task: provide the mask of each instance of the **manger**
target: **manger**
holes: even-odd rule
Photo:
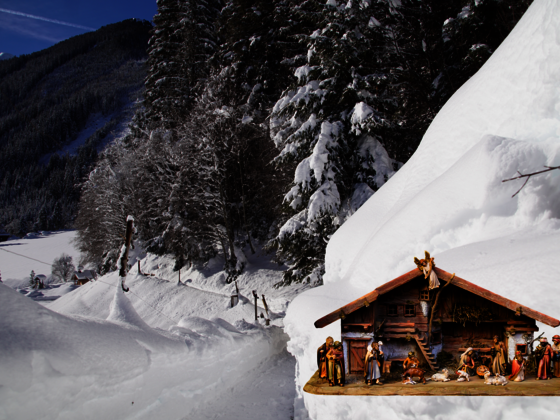
[[[550,342],[542,335],[534,337],[538,330],[537,321],[553,327],[560,325],[560,321],[490,291],[435,266],[434,260],[426,251],[424,260],[415,259],[417,268],[379,287],[358,299],[315,321],[315,328],[322,328],[339,319],[341,323],[340,342],[328,337],[317,350],[317,371],[303,389],[308,393],[331,395],[504,395],[559,396],[560,390],[560,336],[555,335]]]

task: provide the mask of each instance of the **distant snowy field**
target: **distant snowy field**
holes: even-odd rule
[[[286,420],[293,417],[295,360],[286,350],[287,335],[282,331],[284,311],[294,296],[307,287],[302,285],[278,290],[272,286],[281,279],[281,270],[261,254],[248,257],[246,272],[239,278],[240,302],[232,309],[229,301],[235,286],[226,284],[219,260],[213,261],[200,271],[184,268],[181,273],[182,284],[177,284],[178,272],[172,272],[173,260],[163,257],[141,255],[141,272],[155,275],[139,275],[136,263],[125,281],[131,292],[125,294],[120,290],[118,273],[109,274],[76,289],[67,284],[51,291],[63,296],[55,301],[38,303],[12,289],[25,285],[31,269],[39,272],[31,261],[1,252],[2,273],[8,272],[13,279],[0,286],[0,419],[36,418],[41,419],[223,419],[240,418],[252,420],[271,419]],[[13,251],[43,261],[48,261],[64,252],[80,258],[69,242],[73,237],[73,231],[3,244]],[[266,313],[261,298],[258,304],[259,321],[255,323],[252,290],[265,295],[270,311],[271,325],[267,326],[259,314]]]
[[[303,393],[302,388],[316,370],[316,348],[330,335],[340,338],[340,323],[336,322],[322,329],[314,329],[314,321],[415,267],[413,257],[422,257],[425,249],[432,253],[437,266],[494,292],[560,320],[560,170],[533,177],[519,194],[512,198],[524,181],[501,182],[515,176],[517,171],[528,173],[560,165],[560,3],[556,0],[535,0],[514,30],[478,73],[453,96],[433,121],[414,156],[335,233],[327,248],[325,285],[300,294],[289,308],[285,319],[286,331],[290,336],[289,351],[297,357],[298,396],[313,419],[367,418],[400,419],[453,418],[457,419],[490,418],[513,419],[532,418],[549,419],[558,417],[559,398],[409,397],[354,397],[336,398]],[[548,339],[559,331],[540,325]]]
[[[32,270],[37,274],[43,274],[47,276],[51,274],[51,266],[55,258],[59,257],[64,253],[73,257],[73,262],[77,267],[80,257],[80,251],[74,247],[73,243],[76,233],[75,231],[61,231],[59,232],[44,232],[44,234],[30,234],[24,238],[0,242],[0,270],[3,282],[11,287],[26,286],[29,281],[29,277]]]

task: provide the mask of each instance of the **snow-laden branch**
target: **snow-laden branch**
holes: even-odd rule
[[[560,166],[551,167],[547,166],[544,167],[547,168],[547,169],[527,174],[523,174],[518,171],[516,172],[520,175],[519,176],[508,179],[502,180],[502,182],[505,182],[523,178],[527,178],[526,179],[522,186],[518,189],[516,193],[512,195],[512,198],[516,196],[524,187],[527,183],[530,177],[536,175],[554,170],[559,169],[560,169]]]

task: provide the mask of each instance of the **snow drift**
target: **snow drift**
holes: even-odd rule
[[[237,319],[236,326],[215,315],[211,320],[185,314],[176,325],[170,318],[153,311],[151,323],[165,326],[167,330],[152,327],[141,318],[129,298],[121,291],[118,274],[110,274],[65,295],[53,303],[75,314],[67,315],[54,312],[0,283],[0,419],[30,418],[53,419],[96,419],[100,418],[135,419],[228,418],[229,410],[235,410],[248,419],[272,418],[279,419],[289,417],[294,396],[293,379],[293,359],[285,350],[286,337],[280,328],[273,326],[267,328],[243,321],[247,304],[226,311],[220,304],[224,296],[172,284],[176,294],[159,279],[129,282],[130,288],[167,304],[168,315],[176,315],[181,307],[202,309],[210,306],[220,309],[232,319]],[[75,313],[106,316],[107,320]]]
[[[297,385],[312,418],[366,418],[371,411],[384,418],[435,418],[452,415],[458,418],[472,418],[476,415],[519,418],[528,414],[550,419],[556,411],[557,398],[486,398],[478,397],[388,398],[354,397],[337,398],[303,394],[301,389],[316,369],[315,350],[329,334],[340,338],[340,324],[337,322],[317,331],[312,324],[315,320],[415,267],[413,257],[423,255],[424,250],[430,251],[438,266],[492,291],[559,319],[560,311],[555,299],[560,289],[560,195],[559,170],[533,177],[517,196],[511,197],[521,187],[523,180],[502,183],[504,179],[514,177],[517,171],[525,173],[541,170],[543,165],[560,165],[560,3],[553,0],[536,0],[514,30],[478,73],[453,96],[434,120],[413,157],[353,216],[334,235],[327,248],[325,286],[303,293],[290,305],[285,322],[291,340],[288,348],[298,359]],[[552,331],[546,326],[540,329],[550,337]]]

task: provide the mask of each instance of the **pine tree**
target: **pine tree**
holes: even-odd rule
[[[158,0],[158,13],[154,18],[154,31],[149,43],[148,71],[143,112],[138,113],[135,119],[135,124],[139,129],[136,135],[143,131],[148,132],[154,129],[171,130],[173,139],[177,129],[186,118],[197,90],[208,74],[208,60],[216,47],[216,39],[214,23],[219,13],[220,5],[219,0]]]
[[[285,273],[284,282],[301,281],[307,278],[320,283],[326,244],[330,237],[349,215],[362,205],[394,172],[394,163],[380,141],[382,133],[388,129],[386,114],[391,108],[391,101],[383,95],[383,86],[387,78],[371,53],[382,43],[382,34],[372,22],[374,10],[367,1],[338,5],[307,2],[301,13],[318,27],[310,34],[300,34],[300,38],[307,46],[307,57],[296,56],[293,61],[300,65],[294,72],[298,82],[284,93],[273,109],[270,125],[274,141],[281,151],[275,160],[278,165],[297,164],[294,181],[284,200],[292,216],[282,227],[273,244],[277,247],[279,257],[290,264],[290,269]]]
[[[83,186],[80,204],[75,224],[78,231],[77,236],[77,246],[84,255],[86,262],[95,263],[102,274],[116,268],[117,251],[122,243],[122,236],[126,228],[125,221],[128,214],[135,214],[134,184],[130,175],[131,167],[135,164],[134,155],[123,147],[122,143],[118,143],[105,150],[96,166]]]

